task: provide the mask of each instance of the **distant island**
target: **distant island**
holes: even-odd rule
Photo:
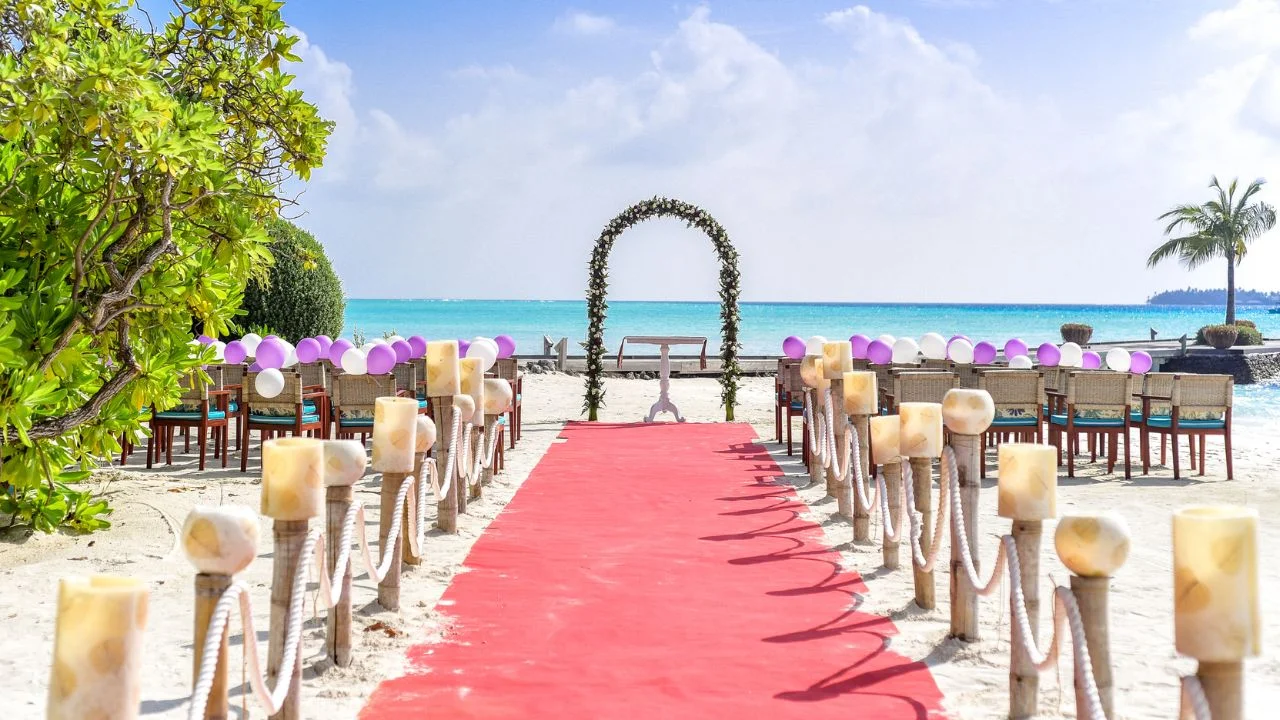
[[[1186,288],[1188,289],[1162,291],[1149,297],[1146,302],[1152,305],[1195,305],[1224,306],[1226,302],[1226,289],[1200,289]],[[1237,289],[1236,294],[1237,305],[1280,305],[1280,292],[1271,292]]]

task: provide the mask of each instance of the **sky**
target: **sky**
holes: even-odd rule
[[[1280,0],[887,0],[864,5],[810,0],[682,2],[415,0],[289,0],[284,16],[302,37],[296,84],[336,124],[325,166],[315,172],[293,214],[324,243],[350,297],[580,299],[586,290],[588,257],[603,226],[628,205],[659,194],[700,205],[722,223],[739,252],[744,301],[1139,303],[1158,289],[1225,285],[1225,260],[1190,274],[1175,263],[1148,271],[1145,258],[1162,239],[1158,215],[1176,204],[1206,202],[1210,177],[1273,178],[1260,197],[1280,205]],[[623,234],[610,256],[611,299],[714,300],[718,268],[709,240],[676,220],[656,218]],[[1280,290],[1280,228],[1259,240],[1237,274],[1239,287]]]

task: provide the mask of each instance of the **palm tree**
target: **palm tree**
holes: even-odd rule
[[[1235,269],[1247,253],[1249,243],[1273,228],[1277,221],[1275,208],[1263,202],[1248,203],[1265,183],[1263,178],[1249,184],[1237,200],[1238,179],[1234,179],[1225,190],[1215,175],[1208,186],[1217,193],[1217,198],[1201,205],[1180,205],[1159,216],[1158,220],[1169,221],[1163,233],[1167,238],[1179,230],[1188,234],[1166,240],[1148,257],[1147,266],[1152,267],[1175,255],[1187,269],[1194,269],[1215,258],[1225,258],[1227,262],[1226,324],[1235,324]]]

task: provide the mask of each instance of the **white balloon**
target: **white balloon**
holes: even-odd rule
[[[1113,348],[1107,352],[1105,357],[1106,365],[1109,369],[1119,372],[1128,372],[1131,366],[1131,355],[1126,349],[1120,348]]]
[[[343,354],[340,359],[340,363],[344,372],[353,375],[362,375],[367,373],[366,355],[360,348],[349,348]]]
[[[287,355],[282,367],[294,367],[298,362],[296,351],[296,348],[292,347],[288,347],[287,351]]]
[[[281,394],[284,388],[285,382],[283,375],[279,369],[269,368],[258,373],[255,379],[255,387],[258,393],[265,398],[273,398]]]
[[[256,350],[262,339],[257,333],[248,333],[241,338],[241,342],[249,356],[256,356]]]
[[[1012,369],[1031,369],[1033,366],[1031,358],[1025,355],[1012,357],[1009,361],[1009,367]]]
[[[1059,365],[1063,367],[1078,368],[1082,366],[1083,360],[1083,351],[1080,345],[1074,342],[1066,342],[1060,348],[1060,356]]]
[[[381,345],[390,344],[389,340],[386,338],[377,338],[367,345]]]
[[[907,364],[916,362],[919,354],[919,348],[913,339],[907,337],[897,338],[892,347],[892,362],[898,364]]]
[[[809,337],[806,343],[806,356],[823,356],[823,347],[828,341],[825,337],[818,335]]]
[[[399,335],[395,334],[386,339],[388,344],[394,344],[395,342],[404,340],[406,339]]]
[[[891,347],[895,344],[896,338],[889,334],[882,334],[875,339],[879,340],[883,342]]]
[[[965,365],[972,364],[974,357],[974,349],[971,342],[962,338],[957,338],[949,344],[948,349],[949,358],[954,362],[958,364]]]
[[[482,370],[487,371],[496,363],[497,355],[497,348],[495,343],[484,338],[476,338],[469,346],[466,353],[466,358],[477,358],[481,360]]]
[[[365,344],[359,348],[363,354],[367,356],[368,352],[379,344],[382,343],[374,342],[370,342]]]
[[[226,343],[221,341],[217,341],[213,344],[215,349],[215,359],[221,362],[225,360],[225,353]]]
[[[932,359],[944,359],[946,356],[946,340],[941,334],[934,332],[930,332],[921,337],[919,343],[919,347],[925,358]]]

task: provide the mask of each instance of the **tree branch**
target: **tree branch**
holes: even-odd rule
[[[104,383],[84,405],[64,415],[35,423],[27,433],[28,437],[33,440],[60,436],[74,428],[94,419],[99,415],[106,403],[116,396],[127,384],[140,374],[141,370],[134,357],[128,335],[129,324],[128,319],[124,317],[117,326],[117,335],[119,346],[118,360],[121,366],[114,376]]]

